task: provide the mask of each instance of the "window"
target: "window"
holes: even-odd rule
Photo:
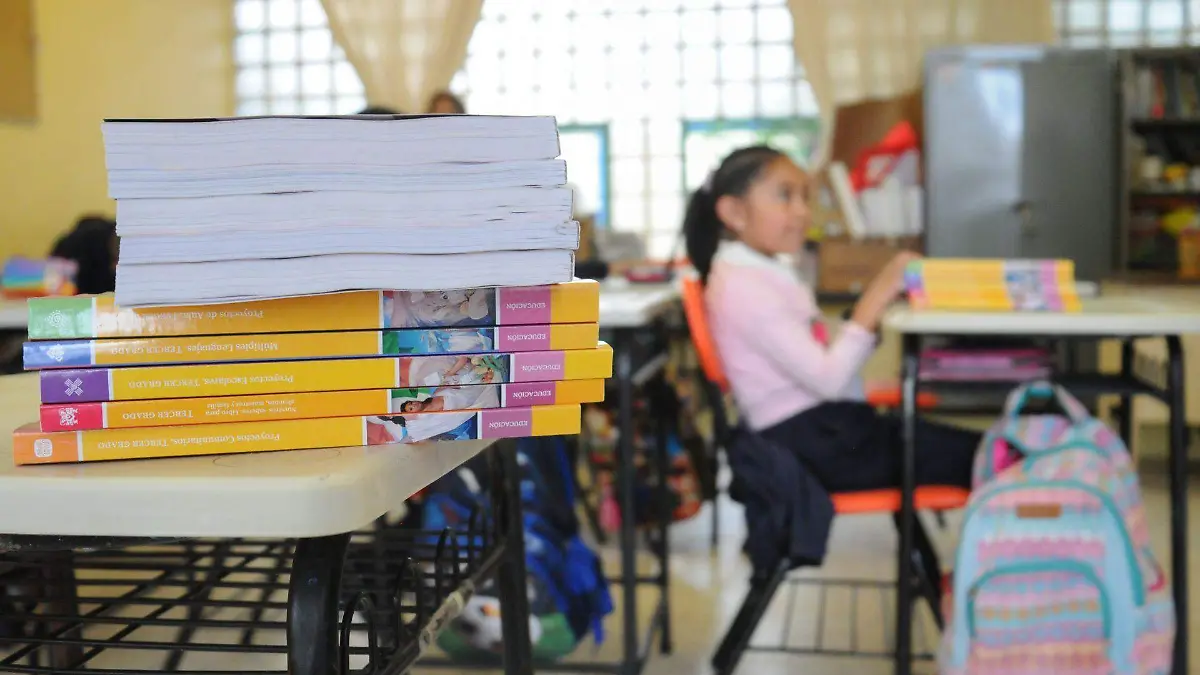
[[[335,44],[320,0],[235,0],[236,43],[235,47],[237,110],[238,115],[285,114],[347,114],[356,112],[366,105],[362,82],[340,48]]]
[[[697,186],[712,163],[713,150],[689,150],[686,138],[707,147],[734,129],[721,121],[737,121],[735,135],[756,119],[801,127],[817,114],[816,101],[796,65],[791,45],[793,20],[784,0],[485,0],[482,17],[471,39],[467,61],[452,84],[472,112],[557,115],[562,129],[562,145],[571,181],[578,190],[580,206],[595,213],[597,223],[646,235],[651,254],[667,254],[680,224],[686,191]],[[366,104],[361,81],[333,41],[319,0],[236,0],[238,114],[352,113]],[[704,169],[685,169],[685,153],[691,166],[706,165]],[[699,123],[685,135],[684,121]]]
[[[1200,44],[1200,1],[1194,0],[1053,0],[1055,17],[1063,43],[1077,47],[1118,47],[1174,46]]]
[[[593,170],[581,157],[567,156],[569,180],[595,182],[594,175],[612,176],[606,187],[612,209],[603,218],[612,228],[642,233],[651,254],[664,255],[672,251],[681,221],[686,191],[699,185],[713,161],[681,141],[686,123],[699,123],[692,134],[698,138],[713,131],[717,121],[785,120],[785,124],[815,117],[817,104],[795,61],[792,45],[792,17],[784,0],[485,0],[482,18],[473,34],[466,63],[451,86],[463,94],[470,111],[515,114],[555,114],[562,125],[607,125],[608,164]],[[688,165],[706,164],[703,169],[685,169],[684,154],[689,153]],[[586,197],[589,189],[579,184],[580,195]]]
[[[559,126],[561,157],[567,162],[570,182],[575,186],[575,212],[592,214],[594,224],[599,227],[608,227],[611,208],[609,162],[610,156],[608,126],[603,124],[583,125],[568,125]]]

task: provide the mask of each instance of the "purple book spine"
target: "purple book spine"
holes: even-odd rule
[[[80,369],[78,370],[47,370],[40,373],[41,398],[43,404],[54,404],[80,402],[98,402],[111,400],[111,389],[107,369]]]

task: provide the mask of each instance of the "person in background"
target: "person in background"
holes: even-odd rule
[[[451,92],[443,90],[436,93],[430,98],[426,112],[432,114],[466,114],[465,106],[461,99],[456,96]]]
[[[876,347],[882,315],[902,293],[904,268],[918,256],[908,252],[898,253],[871,282],[836,335],[830,335],[810,287],[801,279],[790,259],[801,250],[810,222],[809,202],[810,178],[789,157],[767,145],[745,147],[730,154],[691,197],[683,225],[688,256],[705,284],[705,299],[712,335],[743,418],[753,432],[795,453],[827,490],[837,492],[897,487],[900,479],[901,427],[898,418],[882,415],[854,393],[861,391],[860,370]],[[916,450],[917,483],[970,487],[972,461],[981,436],[976,432],[920,421],[920,444]]]
[[[75,281],[78,294],[94,294],[112,292],[115,288],[115,280],[119,242],[116,232],[116,224],[114,220],[98,215],[85,215],[77,221],[72,230],[58,239],[50,252],[51,256],[75,261],[78,266]]]

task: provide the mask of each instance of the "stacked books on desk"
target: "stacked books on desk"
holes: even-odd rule
[[[542,285],[570,281],[579,240],[579,224],[571,220],[572,203],[554,117],[368,115],[339,117],[274,117],[186,120],[111,120],[103,123],[110,196],[116,200],[120,250],[115,299],[123,307],[239,301],[367,288],[438,290],[453,288]]]
[[[1076,287],[1073,260],[993,259],[935,259],[919,259],[910,264],[905,275],[905,288],[912,308],[927,310],[989,311],[1032,311],[1075,312],[1081,309],[1080,297]]]
[[[118,269],[136,266],[151,284],[143,286],[118,273],[117,295],[37,299],[31,302],[24,366],[40,372],[41,420],[14,432],[14,460],[20,465],[455,440],[575,434],[580,431],[581,403],[601,401],[612,370],[612,349],[598,339],[599,285],[571,278],[570,263],[577,241],[559,241],[545,251],[560,254],[567,263],[519,260],[481,270],[466,253],[417,251],[425,240],[414,227],[386,240],[404,256],[419,260],[452,290],[431,289],[398,259],[373,284],[412,277],[401,290],[361,290],[363,275],[297,274],[275,268],[271,253],[245,239],[236,260],[258,270],[243,280],[215,277],[205,286],[171,285],[171,277],[198,278],[216,274],[189,270],[207,261],[159,262],[151,247],[130,266],[124,236]],[[353,172],[337,168],[349,160],[330,150],[332,164],[305,170],[348,175],[357,187],[333,194],[340,205],[318,229],[340,232],[338,220],[389,223],[388,211],[357,212],[353,195],[364,186],[385,185],[394,167],[358,164]],[[443,226],[435,211],[426,212],[424,231],[450,243],[456,234],[477,239],[502,226],[504,212],[529,216],[518,206],[492,208],[472,218],[459,210],[456,224]],[[485,131],[472,130],[428,166],[428,175],[453,175],[450,162],[483,162],[512,143],[488,146]],[[304,133],[270,147],[280,154],[244,180],[267,189],[296,189],[280,163],[313,155],[291,151],[289,143],[304,145]],[[193,149],[177,154],[143,151],[139,163],[177,165],[186,176],[193,157],[199,166],[220,165],[221,156]],[[175,173],[154,165],[137,176],[165,200],[204,202],[204,198],[173,194],[169,188]],[[395,146],[413,176],[421,174],[413,155],[438,144],[424,140]],[[332,258],[325,269],[350,270],[351,264],[309,238],[313,258]],[[423,118],[386,118],[391,121],[354,119],[382,132]],[[419,204],[430,192],[388,193],[397,214],[405,214],[406,194]],[[224,173],[208,178],[214,190],[249,190]],[[529,222],[565,221],[566,216],[541,214]],[[470,203],[470,180],[461,180],[457,189]],[[110,144],[110,171],[124,170],[125,159],[114,161]],[[180,303],[140,302],[150,298],[179,297]],[[479,286],[453,283],[460,278],[487,280]],[[312,279],[320,278],[322,293],[312,294]],[[532,278],[541,281],[533,286],[509,281]],[[122,288],[136,300],[122,305]],[[555,183],[534,190],[566,189]],[[308,261],[314,271],[326,263]]]

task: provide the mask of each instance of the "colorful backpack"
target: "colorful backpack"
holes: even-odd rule
[[[572,652],[590,632],[597,644],[604,642],[602,620],[614,609],[598,556],[580,539],[574,508],[574,480],[563,438],[520,439],[518,446],[526,550],[527,588],[530,605],[530,633],[534,659],[540,663],[552,663]],[[502,653],[501,609],[497,590],[491,580],[478,587],[460,614],[438,635],[437,644],[451,659],[461,662],[498,664]],[[485,464],[479,457],[444,477],[428,489],[422,511],[423,530],[460,529],[466,525],[472,510],[486,509],[489,502],[480,491],[481,486],[489,485]]]
[[[1138,479],[1122,442],[1062,389],[1040,381],[1017,389],[1009,399],[1004,418],[986,434],[976,462],[976,485],[966,509],[951,586],[942,603],[945,626],[939,657],[942,675],[1053,675],[1164,675],[1170,672],[1175,627],[1172,597],[1161,568],[1152,555]],[[1035,397],[1055,401],[1065,414],[1017,417],[1027,403]]]

